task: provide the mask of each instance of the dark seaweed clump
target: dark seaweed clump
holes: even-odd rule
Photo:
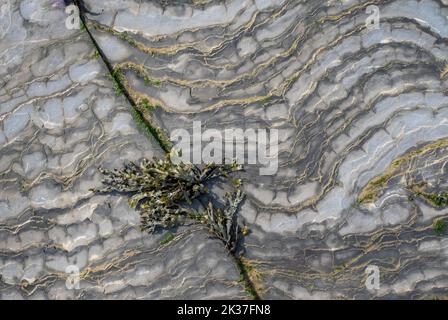
[[[234,192],[226,194],[226,202],[224,208],[217,208],[210,202],[205,210],[198,211],[192,207],[192,202],[209,193],[208,185],[214,180],[222,178],[227,179],[231,173],[241,170],[241,166],[235,163],[229,164],[207,164],[200,167],[192,164],[174,163],[173,163],[168,155],[165,159],[143,159],[139,164],[132,162],[125,164],[124,168],[110,170],[99,168],[104,177],[103,182],[104,188],[92,191],[103,193],[117,193],[126,194],[129,198],[129,205],[140,213],[141,221],[141,229],[152,232],[159,228],[170,228],[187,223],[200,223],[207,226],[211,234],[223,241],[227,249],[231,252],[235,252],[241,235],[246,232],[238,223],[238,208],[244,197],[243,192],[238,188]]]

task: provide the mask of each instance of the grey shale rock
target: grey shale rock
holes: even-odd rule
[[[240,212],[251,232],[245,238],[244,264],[258,294],[264,299],[329,299],[446,298],[448,294],[448,237],[432,230],[434,221],[448,218],[448,209],[436,198],[448,190],[448,2],[444,0],[299,1],[295,0],[163,1],[85,0],[86,8],[100,15],[85,15],[88,29],[109,63],[123,75],[124,85],[134,102],[150,104],[152,121],[165,133],[181,128],[191,131],[194,121],[201,121],[205,129],[244,128],[279,129],[279,171],[273,176],[260,176],[259,165],[246,165],[242,187],[247,196]],[[116,168],[129,160],[164,155],[156,141],[140,134],[131,118],[129,102],[122,96],[116,97],[106,69],[85,30],[66,30],[64,8],[51,8],[51,1],[13,1],[13,18],[0,43],[0,119],[1,123],[0,238],[0,298],[249,298],[240,282],[237,267],[218,239],[211,239],[204,228],[198,226],[182,227],[168,244],[159,245],[164,235],[140,233],[137,213],[130,209],[123,196],[95,196],[87,190],[100,184],[97,167]],[[80,289],[70,290],[65,286],[67,265],[80,267]],[[381,273],[379,290],[366,289],[367,267],[377,266]],[[379,28],[366,27],[371,5],[378,6],[380,18]]]
[[[65,26],[66,15],[63,6],[54,6],[54,1],[11,1],[12,24],[0,43],[0,129],[1,153],[0,170],[0,299],[62,299],[85,298],[92,299],[240,298],[245,297],[237,269],[219,240],[209,238],[206,228],[190,227],[181,228],[169,245],[160,245],[164,233],[150,235],[140,231],[139,216],[122,197],[96,195],[88,189],[101,186],[101,175],[97,167],[111,168],[120,167],[124,162],[141,158],[164,157],[163,152],[154,140],[150,140],[138,130],[132,118],[128,101],[122,96],[116,96],[106,67],[99,57],[85,30],[68,30]],[[65,283],[75,276],[79,268],[79,289]]]

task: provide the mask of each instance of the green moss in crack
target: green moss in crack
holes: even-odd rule
[[[170,152],[172,147],[171,143],[165,136],[161,129],[149,123],[144,119],[142,115],[135,107],[131,107],[131,114],[138,127],[149,137],[154,137],[165,152]]]
[[[141,106],[145,109],[151,112],[153,112],[158,108],[161,106],[157,105],[153,105],[147,100],[149,99],[143,99],[141,103]]]
[[[131,62],[127,62],[116,66],[117,71],[118,69],[123,72],[126,70],[131,70],[136,73],[136,75],[142,79],[147,86],[155,86],[157,87],[161,85],[161,81],[160,80],[151,78],[149,74],[143,65],[138,64]]]
[[[440,236],[444,234],[445,234],[446,226],[445,220],[439,219],[433,223],[433,229],[436,234]]]
[[[120,70],[114,70],[113,73],[108,75],[108,76],[111,80],[113,82],[115,94],[118,96],[120,96],[124,94],[123,90],[123,86],[122,84],[125,79],[124,76],[123,72]]]
[[[160,242],[161,245],[165,245],[171,242],[174,238],[175,237],[173,233],[169,232],[168,231]]]
[[[135,107],[131,107],[131,114],[137,126],[148,135],[152,135],[151,131],[149,127],[146,123],[141,114]]]
[[[260,298],[259,294],[258,294],[254,284],[250,276],[251,273],[254,273],[253,267],[249,264],[243,262],[242,258],[235,258],[236,261],[235,261],[237,265],[240,272],[239,282],[243,283],[244,289],[246,293],[247,294],[254,300],[259,300]]]
[[[159,86],[161,85],[161,81],[156,79],[152,79],[147,76],[145,76],[143,77],[145,85],[150,86],[150,85],[155,86]]]

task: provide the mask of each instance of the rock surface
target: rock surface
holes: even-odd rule
[[[84,30],[66,30],[64,8],[53,7],[51,2],[39,1],[11,1],[13,23],[1,41],[2,63],[0,70],[2,84],[0,90],[1,117],[0,242],[0,298],[7,299],[125,298],[129,299],[198,298],[245,298],[237,269],[219,242],[210,238],[205,230],[195,227],[179,229],[169,246],[160,244],[165,234],[148,235],[139,231],[139,215],[129,207],[124,197],[95,195],[88,189],[100,186],[99,166],[107,168],[121,167],[124,162],[152,156],[162,157],[163,153],[155,141],[140,133],[132,118],[128,101],[122,96],[116,96],[108,71]],[[70,282],[79,273],[79,289]]]
[[[260,165],[248,165],[242,181],[248,197],[240,212],[251,232],[245,239],[244,263],[259,295],[265,299],[443,298],[448,294],[448,237],[434,231],[433,224],[448,217],[447,204],[436,197],[446,193],[448,172],[448,3],[444,0],[309,1],[281,0],[184,1],[86,0],[86,8],[99,15],[86,14],[87,28],[111,67],[123,73],[127,90],[135,102],[146,100],[155,107],[152,117],[166,134],[180,128],[192,131],[194,121],[201,121],[204,129],[279,129],[278,171],[272,175],[259,175]],[[138,214],[129,208],[124,197],[93,195],[88,189],[99,186],[98,166],[119,167],[127,160],[164,155],[156,140],[141,133],[132,120],[130,102],[123,96],[117,96],[107,70],[86,30],[66,30],[64,8],[51,1],[11,1],[12,20],[6,33],[0,33],[0,119],[1,123],[0,200],[0,294],[2,298],[249,298],[239,280],[238,269],[217,240],[211,239],[201,227],[180,227],[171,243],[160,245],[163,234],[145,235],[138,230]],[[80,268],[80,289],[71,290],[66,287],[67,265]],[[379,289],[366,289],[366,268],[377,266],[381,274]],[[377,5],[380,20],[376,29],[365,23]]]

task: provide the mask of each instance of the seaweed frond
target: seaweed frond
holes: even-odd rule
[[[145,158],[138,164],[131,162],[126,164],[123,169],[108,170],[100,168],[100,172],[105,176],[102,182],[105,187],[101,189],[92,191],[103,193],[111,193],[115,192],[127,194],[129,198],[129,205],[140,213],[142,230],[153,231],[157,228],[169,228],[188,221],[196,221],[201,220],[201,214],[191,208],[192,201],[209,192],[206,183],[211,180],[223,177],[228,177],[230,173],[241,170],[241,166],[235,163],[219,165],[215,164],[209,164],[199,167],[193,164],[175,163],[174,164],[168,155],[164,160],[154,158],[152,162]]]
[[[238,244],[242,234],[242,229],[238,223],[237,215],[240,203],[244,200],[245,194],[240,190],[238,190],[232,194],[226,194],[226,208],[222,210],[214,207],[210,201],[206,211],[206,215],[204,216],[205,222],[208,225],[210,233],[222,241],[229,252],[234,253],[237,251]]]

